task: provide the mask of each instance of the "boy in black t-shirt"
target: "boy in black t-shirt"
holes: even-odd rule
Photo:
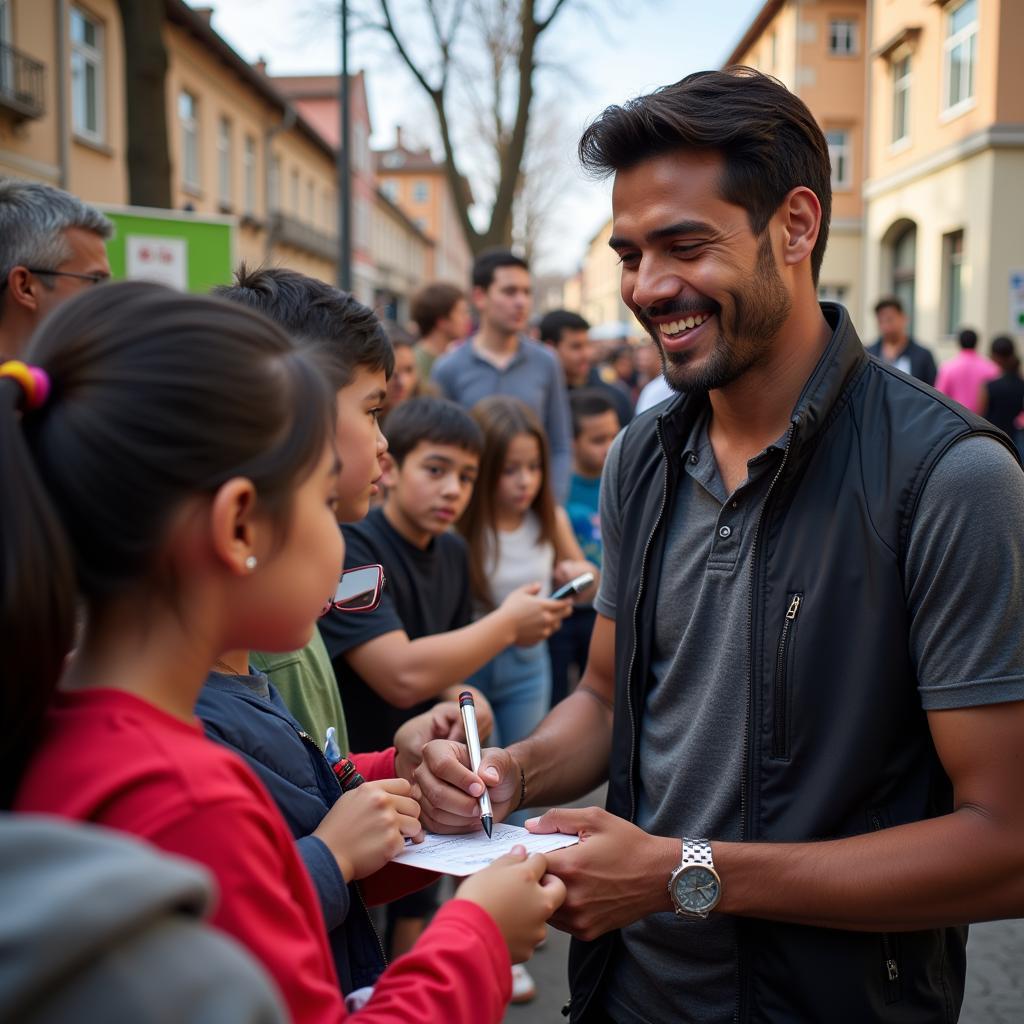
[[[382,563],[387,583],[379,606],[367,614],[343,614],[332,610],[319,624],[343,697],[353,749],[377,749],[389,745],[396,729],[441,696],[455,697],[464,680],[510,644],[532,645],[549,636],[568,612],[569,604],[537,596],[538,586],[521,586],[491,613],[472,623],[466,542],[449,530],[466,508],[476,479],[483,438],[472,418],[454,402],[425,396],[402,403],[388,418],[387,428],[391,468],[385,473],[386,501],[359,524],[345,524],[346,567]],[[414,941],[431,906],[399,907],[392,952],[398,955]]]

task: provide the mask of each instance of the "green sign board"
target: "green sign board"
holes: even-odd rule
[[[192,293],[207,293],[214,285],[230,283],[235,265],[235,219],[231,217],[136,207],[101,207],[102,211],[115,224],[115,231],[106,248],[114,280],[133,279],[154,280]]]

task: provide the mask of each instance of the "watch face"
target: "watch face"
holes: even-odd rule
[[[710,910],[717,901],[719,893],[719,882],[715,875],[705,867],[697,865],[688,867],[677,875],[674,884],[674,890],[677,903],[684,910],[697,914],[703,914]]]

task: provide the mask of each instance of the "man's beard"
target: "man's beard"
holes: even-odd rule
[[[680,392],[704,392],[725,387],[738,379],[764,359],[789,315],[792,303],[776,267],[769,236],[766,231],[758,245],[757,259],[753,275],[736,290],[726,290],[732,301],[733,317],[728,327],[723,323],[721,305],[715,311],[719,325],[719,332],[708,355],[698,364],[692,366],[693,352],[665,353],[657,326],[649,319],[650,315],[685,314],[701,311],[697,309],[678,308],[672,303],[650,308],[637,314],[658,348],[666,381],[673,390]]]

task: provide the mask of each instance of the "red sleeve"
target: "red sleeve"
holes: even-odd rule
[[[406,865],[391,862],[359,882],[365,901],[371,906],[378,906],[396,900],[403,896],[420,890],[431,884],[442,876],[437,873]]]
[[[161,848],[199,862],[213,872],[221,892],[212,922],[242,943],[268,971],[283,996],[295,1024],[327,1024],[344,1020],[346,1013],[327,944],[325,927],[312,885],[283,826],[278,830],[267,809],[254,801],[231,800],[190,810],[188,815],[169,823],[149,838]]]
[[[511,994],[511,963],[505,942],[494,920],[479,905],[463,900],[452,900],[443,906],[410,952],[396,960],[377,982],[373,997],[363,1010],[353,1016],[353,1021],[362,1024],[407,1024],[410,1020],[423,1024],[500,1024]]]
[[[395,760],[396,752],[394,746],[382,751],[376,752],[350,753],[349,758],[366,781],[375,781],[396,778]]]

